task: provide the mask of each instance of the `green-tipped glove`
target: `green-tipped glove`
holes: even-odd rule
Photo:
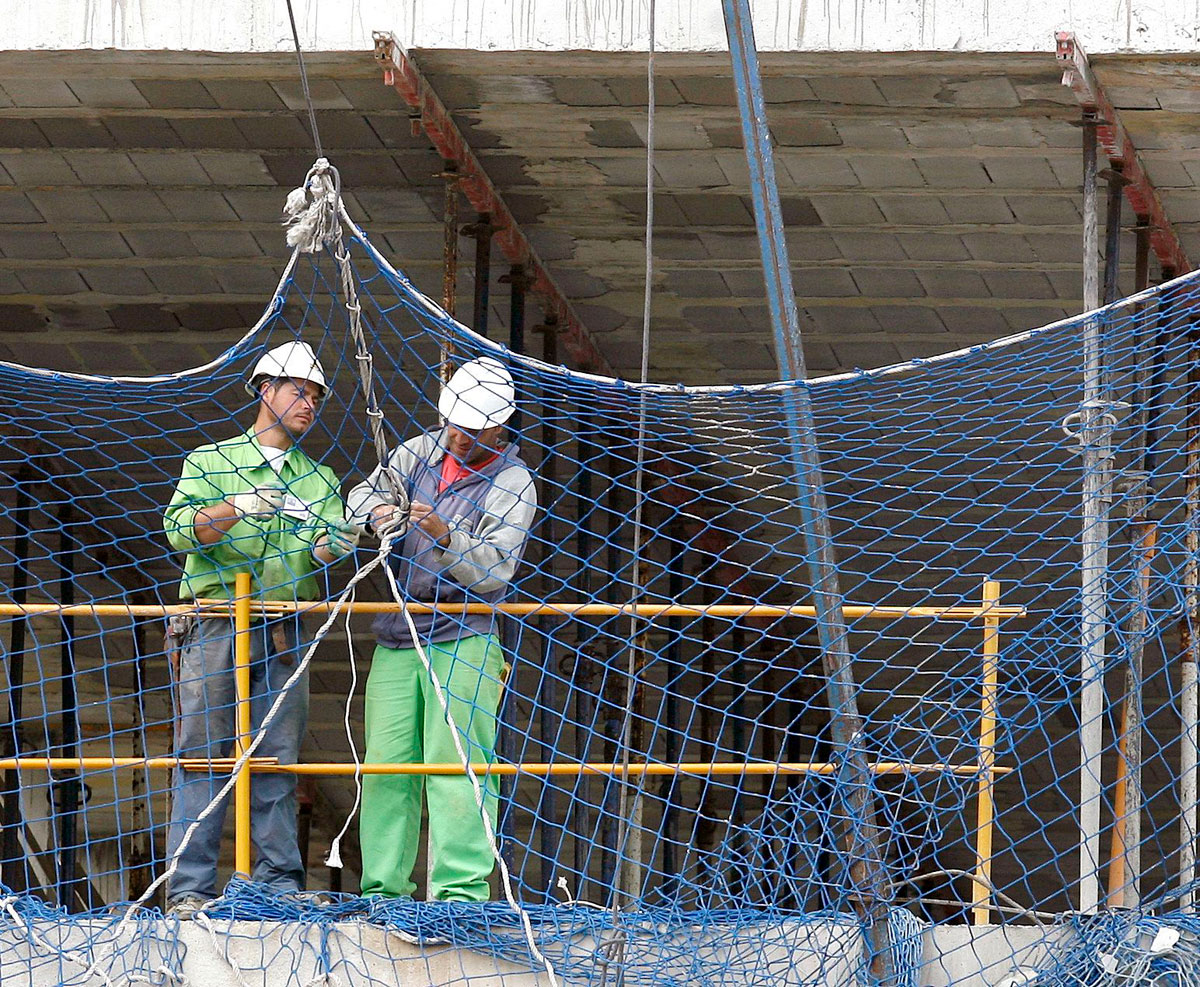
[[[343,521],[336,521],[329,524],[325,534],[325,548],[335,561],[339,561],[354,552],[359,543],[361,532],[359,526]]]

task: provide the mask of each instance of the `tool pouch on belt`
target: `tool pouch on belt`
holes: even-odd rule
[[[271,626],[271,634],[276,658],[283,666],[291,666],[295,659],[292,644],[287,631],[286,619],[277,621]]]
[[[171,673],[173,713],[177,719],[179,713],[177,694],[181,671],[181,652],[183,644],[190,633],[197,618],[191,614],[172,615],[168,618],[164,638],[164,651],[167,657]]]

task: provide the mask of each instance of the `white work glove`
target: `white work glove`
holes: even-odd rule
[[[360,530],[358,526],[344,521],[334,521],[327,527],[325,535],[325,547],[327,552],[336,562],[353,553],[359,544]]]
[[[404,478],[393,470],[388,470],[391,481],[391,491],[386,484],[380,492],[387,502],[371,511],[371,526],[375,533],[381,540],[386,536],[391,536],[397,539],[402,538],[408,530],[410,504]]]
[[[240,517],[261,520],[269,519],[282,509],[286,496],[286,488],[281,484],[265,484],[244,492],[232,495],[227,500]]]

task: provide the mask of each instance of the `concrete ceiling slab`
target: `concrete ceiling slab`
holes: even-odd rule
[[[837,53],[764,54],[763,73],[797,293],[813,371],[836,370],[945,350],[1057,318],[1081,308],[1079,115],[1051,54],[856,53],[852,68]],[[84,360],[115,332],[149,364],[164,333],[180,336],[173,356],[195,352],[193,335],[232,339],[268,300],[286,255],[278,219],[286,192],[301,181],[314,155],[290,55],[78,52],[0,54],[0,336],[15,353],[57,352],[25,348],[55,332],[71,361]],[[645,55],[615,52],[523,53],[439,50],[413,53],[549,267],[614,365],[631,374],[638,364],[646,174]],[[774,377],[741,133],[725,54],[661,54],[656,82],[654,354],[655,376],[692,383],[739,382]],[[365,51],[307,56],[323,141],[342,174],[350,208],[420,288],[440,296],[442,161],[410,126],[409,112]],[[1200,147],[1195,136],[1195,65],[1182,58],[1141,55],[1093,57],[1095,73],[1110,90],[1185,243],[1200,241]],[[473,241],[462,238],[459,314],[469,319]],[[504,333],[508,290],[497,281],[491,289],[493,332]],[[508,271],[494,260],[493,279]]]

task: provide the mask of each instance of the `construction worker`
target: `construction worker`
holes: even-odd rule
[[[231,599],[237,573],[251,573],[256,600],[313,600],[323,592],[316,576],[326,566],[348,557],[357,545],[360,530],[346,522],[336,475],[304,454],[298,443],[315,421],[327,385],[324,371],[308,343],[293,341],[271,349],[257,361],[245,385],[257,402],[257,417],[249,431],[196,449],[186,457],[177,487],[166,511],[164,526],[170,547],[185,554],[180,599]],[[168,633],[178,654],[176,752],[179,757],[220,758],[231,756],[236,729],[233,633],[229,617],[174,617]],[[197,824],[181,853],[182,838],[213,800],[229,774],[176,770],[174,775],[167,855],[177,864],[168,889],[168,909],[185,917],[215,896],[221,835],[226,805],[224,801]],[[284,892],[298,891],[304,888],[305,867],[298,850],[294,775],[258,773],[252,782],[251,831],[257,858],[251,878]],[[254,620],[251,626],[251,717],[255,732],[292,673],[305,642],[296,615]],[[292,685],[255,755],[277,757],[281,763],[297,762],[308,710],[307,676]]]
[[[536,509],[535,484],[515,445],[507,443],[505,424],[514,412],[514,386],[507,369],[497,360],[481,357],[459,367],[438,400],[445,428],[409,439],[389,454],[385,463],[347,495],[351,518],[396,538],[390,564],[405,599],[428,603],[499,602],[505,594],[521,559]],[[378,639],[365,692],[366,762],[461,764],[451,729],[417,646],[423,650],[440,685],[464,751],[471,762],[490,762],[494,752],[503,663],[494,614],[413,614],[416,641],[404,613],[381,614],[373,626]],[[429,830],[428,899],[454,901],[487,901],[493,855],[471,780],[464,776],[372,775],[364,776],[360,825],[363,895],[410,896],[417,890],[411,876],[418,854],[423,788],[428,796]],[[485,808],[495,830],[499,783],[495,775],[481,779]]]

